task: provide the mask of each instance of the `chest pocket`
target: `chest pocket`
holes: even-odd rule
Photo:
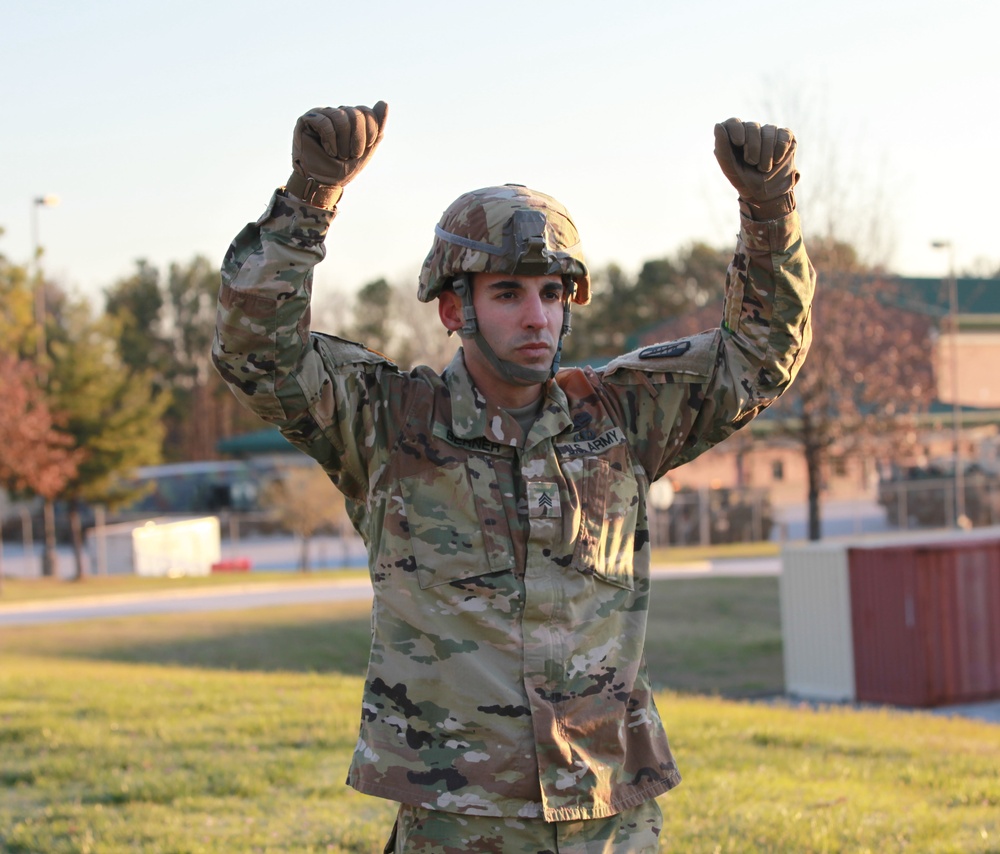
[[[406,509],[407,525],[420,587],[427,588],[488,573],[514,570],[514,557],[509,528],[490,458],[471,457],[466,460],[438,466],[400,480],[401,495]]]
[[[637,481],[630,470],[623,471],[611,466],[606,459],[599,456],[589,456],[567,461],[563,468],[575,481],[580,500],[581,522],[574,554],[574,565],[581,571],[593,574],[612,584],[628,589],[634,589],[633,557],[639,500]]]

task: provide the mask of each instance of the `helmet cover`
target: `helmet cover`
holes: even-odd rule
[[[590,300],[590,281],[577,230],[565,207],[552,197],[515,183],[466,192],[447,208],[435,229],[434,243],[420,271],[418,300],[430,303],[456,276],[481,272],[506,273],[514,275],[558,275],[570,277],[576,284],[572,302],[585,306]]]

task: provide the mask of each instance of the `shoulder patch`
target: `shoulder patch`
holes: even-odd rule
[[[612,360],[602,372],[605,377],[610,377],[623,371],[639,371],[649,374],[677,374],[704,380],[710,378],[714,370],[722,333],[721,327],[676,341],[660,343],[618,357]],[[624,377],[614,376],[619,381]]]
[[[638,355],[639,359],[650,359],[664,357],[677,357],[687,352],[691,347],[691,340],[682,340],[664,344],[660,344],[648,347],[640,351]]]

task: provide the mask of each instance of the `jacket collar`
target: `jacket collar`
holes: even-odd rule
[[[522,441],[521,430],[514,418],[503,409],[487,401],[474,384],[465,364],[463,351],[460,347],[444,372],[443,377],[451,399],[451,429],[456,437],[463,440],[482,438],[503,445],[528,448],[562,432],[572,424],[566,394],[554,380],[546,383],[545,400],[540,414],[525,441]]]

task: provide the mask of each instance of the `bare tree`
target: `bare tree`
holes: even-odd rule
[[[792,127],[799,140],[798,158],[804,177],[797,196],[808,248],[819,278],[813,313],[813,345],[799,377],[777,406],[784,432],[801,444],[808,474],[809,539],[821,538],[820,504],[825,470],[832,454],[871,453],[875,445],[887,450],[912,427],[914,415],[928,406],[934,394],[930,316],[908,309],[894,277],[886,274],[895,246],[892,201],[895,196],[889,152],[874,149],[864,128],[839,124],[834,132],[825,92],[790,91],[787,83],[777,82],[767,89],[778,94],[766,112]]]
[[[436,303],[426,304],[418,301],[415,286],[396,285],[394,289],[400,313],[400,335],[406,346],[405,352],[400,355],[400,364],[407,368],[420,364],[427,365],[440,372],[452,358],[461,342],[456,336],[449,337],[438,316]]]
[[[821,501],[825,474],[834,455],[890,453],[895,441],[912,429],[914,416],[927,407],[935,391],[931,356],[932,316],[905,309],[906,295],[898,292],[897,280],[862,263],[852,245],[823,238],[808,241],[810,255],[818,271],[817,298],[813,308],[813,344],[797,379],[773,408],[778,431],[793,439],[802,450],[808,474],[809,538],[821,538]],[[713,302],[646,330],[636,340],[640,345],[687,336],[717,324],[722,305]]]
[[[393,284],[383,278],[370,282],[358,290],[349,309],[344,310],[348,302],[343,295],[334,293],[318,298],[314,306],[314,330],[331,332],[348,340],[356,341],[383,354],[404,370],[424,363],[439,372],[448,364],[460,343],[456,337],[449,338],[438,316],[436,303],[424,304],[417,299],[416,275],[412,280]]]
[[[309,549],[312,538],[323,528],[335,529],[342,536],[346,533],[347,511],[344,498],[321,468],[311,465],[286,469],[281,478],[267,485],[261,495],[261,506],[274,512],[279,522],[300,540],[300,571],[307,572],[310,568]]]
[[[791,127],[799,141],[797,156],[804,178],[797,191],[797,199],[810,253],[820,241],[853,247],[858,262],[867,268],[883,270],[889,267],[897,239],[891,210],[893,199],[898,195],[893,188],[892,165],[887,151],[874,150],[864,127],[847,125],[841,120],[834,129],[827,95],[824,91],[791,89],[786,80],[775,80],[764,88],[775,96],[763,105],[763,114]]]
[[[809,540],[821,539],[821,499],[825,472],[832,454],[863,454],[890,449],[895,438],[912,428],[916,414],[926,409],[933,397],[935,385],[930,357],[932,318],[904,309],[895,279],[860,267],[852,250],[842,244],[821,242],[813,243],[810,250],[818,269],[818,296],[813,311],[813,340],[810,352],[795,382],[774,407],[781,417],[779,430],[799,443],[805,459],[808,480]]]

